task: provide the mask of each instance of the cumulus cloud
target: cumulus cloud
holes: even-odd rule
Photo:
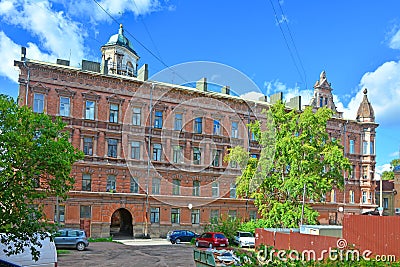
[[[33,2],[26,0],[14,0],[3,2],[0,6],[0,15],[3,21],[9,24],[20,27],[28,32],[38,39],[40,43],[36,48],[41,47],[45,52],[40,52],[36,54],[42,55],[46,52],[57,57],[68,59],[70,58],[73,65],[77,65],[84,56],[84,38],[87,34],[83,31],[80,22],[72,21],[63,11],[56,11],[52,9],[52,4],[47,0]],[[43,60],[45,58],[35,58],[31,55],[27,54],[28,58]]]
[[[389,61],[391,62],[386,62],[380,66],[374,71],[365,73],[361,79],[359,86],[360,90],[350,101],[347,108],[345,108],[345,115],[350,118],[355,118],[359,105],[363,98],[363,88],[368,88],[368,99],[372,104],[377,122],[386,126],[400,125],[400,120],[399,116],[393,116],[393,114],[400,114],[400,61]]]
[[[252,91],[241,95],[239,96],[242,98],[250,100],[254,100],[258,101],[261,97],[265,97],[263,96],[265,95],[259,92]]]
[[[128,12],[132,12],[136,16],[148,14],[157,11],[161,10],[165,7],[157,0],[105,0],[96,2],[89,0],[79,1],[81,0],[75,0],[69,1],[67,7],[70,13],[74,15],[79,17],[84,16],[89,16],[92,23],[96,23],[102,21],[111,21],[110,17],[107,13],[114,17],[120,17],[123,13]],[[166,9],[169,11],[173,11],[175,7],[171,5],[165,5]]]
[[[390,171],[391,169],[390,170],[391,165],[389,164],[382,164],[384,165],[376,166],[376,173],[380,174],[384,172],[385,171]]]
[[[307,89],[301,90],[299,86],[290,87],[278,80],[273,80],[275,81],[265,81],[264,83],[264,87],[268,96],[274,93],[282,92],[283,94],[284,101],[288,102],[291,98],[298,96],[301,96],[301,102],[303,106],[309,104],[313,94],[313,90]]]
[[[18,71],[13,64],[14,60],[20,58],[21,52],[21,46],[12,41],[3,31],[0,31],[0,51],[7,51],[7,53],[0,53],[0,62],[5,63],[0,65],[0,75],[8,77],[12,82],[13,80],[16,84],[18,80]],[[27,54],[32,56],[32,58],[36,58],[40,59],[44,61],[54,61],[55,57],[45,53],[41,52],[39,48],[33,43],[28,43],[27,48]]]
[[[387,37],[389,47],[393,49],[400,49],[400,29],[399,25],[395,25],[391,31],[387,34],[386,39]]]

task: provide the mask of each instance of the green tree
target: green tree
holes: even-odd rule
[[[345,171],[350,171],[350,164],[343,154],[343,149],[338,140],[330,139],[326,129],[327,121],[332,117],[332,111],[326,108],[320,108],[315,112],[309,107],[300,113],[296,111],[287,111],[284,104],[280,102],[271,107],[268,111],[264,111],[266,124],[258,121],[249,125],[256,138],[262,147],[259,159],[249,158],[249,154],[244,148],[236,147],[230,150],[227,160],[237,162],[242,168],[242,175],[237,178],[237,195],[254,198],[255,203],[262,217],[267,220],[267,227],[299,227],[303,213],[304,223],[314,224],[318,215],[309,205],[301,205],[305,186],[305,198],[309,200],[320,201],[321,197],[331,190],[333,186],[341,189],[343,185],[343,175]]]
[[[393,180],[394,178],[394,168],[399,165],[400,165],[400,159],[393,159],[390,163],[390,170],[388,171],[384,171],[382,174],[382,180]]]
[[[23,250],[25,245],[30,247],[33,258],[37,259],[39,253],[32,245],[40,245],[40,240],[46,235],[45,231],[50,231],[52,226],[44,216],[41,200],[56,196],[65,198],[67,193],[72,187],[74,180],[70,173],[74,162],[83,158],[83,153],[75,149],[68,140],[69,132],[63,130],[65,126],[59,118],[53,120],[48,115],[35,113],[29,108],[25,106],[21,107],[11,98],[0,94],[0,221],[0,230],[2,243],[8,245],[13,241],[15,249],[9,248],[7,254],[17,254]]]

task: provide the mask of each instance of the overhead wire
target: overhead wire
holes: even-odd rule
[[[156,59],[172,72],[172,73],[177,75],[179,77],[184,81],[188,83],[188,81],[175,71],[168,65],[159,57],[156,55],[141,42],[132,34],[127,30],[125,28],[125,32],[126,32],[141,46]],[[119,25],[122,24],[115,18],[105,9],[103,7],[97,0],[92,0],[113,20],[113,21]]]
[[[291,39],[296,54],[300,65],[302,69],[304,76],[305,83],[306,89],[308,88],[307,83],[307,77],[306,72],[299,53],[290,29],[288,24],[287,19],[284,19],[284,21],[285,24],[287,28],[287,30]],[[281,13],[283,17],[283,18],[287,18],[286,17],[283,10],[282,6],[280,2],[280,0],[278,0],[278,4],[280,8]]]
[[[289,52],[290,56],[297,71],[303,83],[306,84],[305,80],[304,80],[299,68],[296,62],[296,60],[290,47],[290,46],[280,22],[278,19],[278,16],[274,5],[272,1],[273,0],[269,0],[270,3],[274,13],[276,21],[278,25],[283,37],[287,48]]]

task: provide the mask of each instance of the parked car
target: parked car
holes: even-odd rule
[[[83,251],[89,244],[85,231],[80,229],[59,229],[54,237],[54,241],[57,248],[75,248],[79,251]]]
[[[173,244],[178,244],[182,242],[189,242],[194,238],[200,237],[198,236],[200,235],[192,231],[186,230],[173,230],[175,231],[170,231],[167,235],[167,240],[171,242]]]
[[[195,242],[196,247],[198,247],[202,246],[211,248],[214,247],[226,247],[230,244],[228,240],[223,233],[217,232],[205,232],[207,233],[203,233],[200,237],[196,238],[196,244]]]
[[[40,236],[38,236],[41,246],[35,246],[36,249],[40,254],[38,261],[36,261],[32,258],[31,249],[30,243],[23,247],[24,251],[17,254],[7,256],[4,250],[13,250],[18,246],[12,242],[8,244],[0,243],[0,266],[32,266],[57,267],[57,253],[56,248],[54,243],[50,237],[50,233],[47,234],[49,235],[42,240]],[[20,249],[22,247],[17,247]]]
[[[246,232],[238,231],[234,237],[234,243],[235,243],[240,247],[254,247],[255,245],[255,238],[251,232]]]

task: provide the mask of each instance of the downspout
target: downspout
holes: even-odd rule
[[[150,107],[149,111],[150,115],[150,124],[148,138],[148,159],[147,166],[146,187],[146,197],[145,206],[146,204],[145,211],[146,209],[145,216],[145,225],[144,234],[146,238],[148,235],[148,220],[149,200],[149,180],[150,174],[151,154],[151,141],[152,127],[153,123],[152,118],[153,107],[152,107],[154,84],[152,84],[150,88],[150,101],[149,103]]]
[[[26,90],[25,95],[25,105],[28,106],[28,92],[29,88],[30,74],[30,68],[27,66],[26,61],[26,49],[25,47],[21,47],[21,61],[22,61],[24,66],[27,70]]]

